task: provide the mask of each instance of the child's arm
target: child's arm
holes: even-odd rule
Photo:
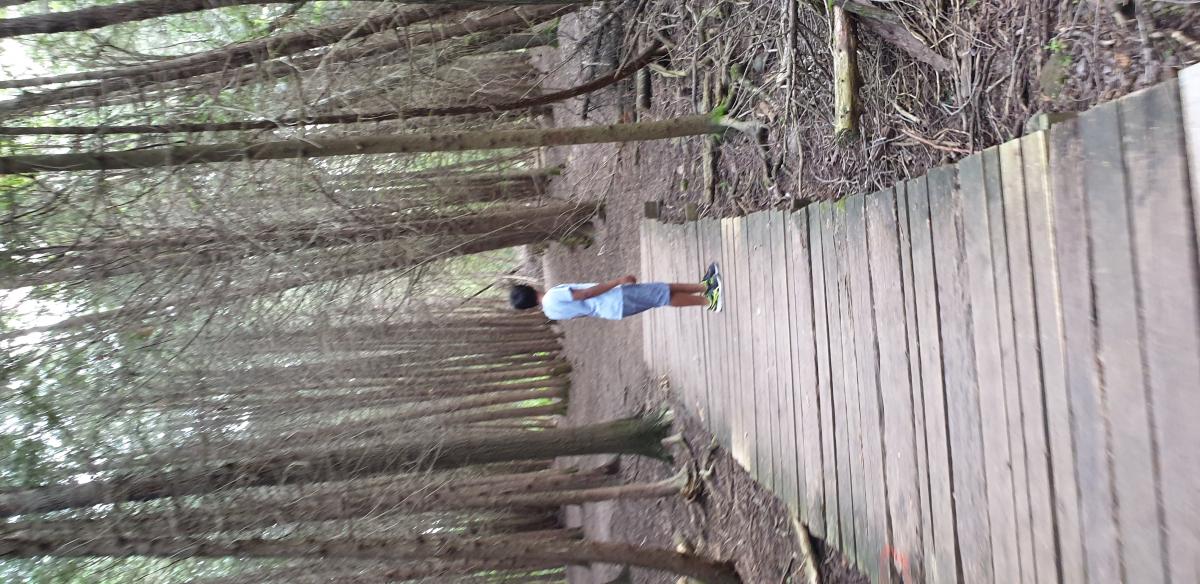
[[[589,299],[605,293],[621,285],[636,283],[636,278],[630,275],[585,289],[571,289],[572,299],[578,301]]]

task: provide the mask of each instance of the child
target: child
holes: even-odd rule
[[[638,284],[634,276],[627,276],[601,284],[564,284],[553,287],[542,294],[532,287],[523,285],[514,286],[510,292],[510,302],[515,309],[524,310],[540,306],[547,317],[553,320],[565,320],[583,317],[593,317],[614,320],[622,319],[650,309],[669,305],[674,307],[705,306],[711,311],[720,311],[723,305],[720,292],[721,284],[718,266],[714,263],[710,265],[699,284],[675,283],[652,283]]]

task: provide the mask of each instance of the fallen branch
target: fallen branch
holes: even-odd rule
[[[809,531],[805,525],[801,522],[796,514],[792,512],[791,517],[794,529],[797,535],[797,540],[802,556],[802,567],[804,571],[806,584],[820,584],[821,581],[819,571],[817,568],[817,557],[811,543]]]
[[[855,15],[869,31],[879,36],[889,44],[907,54],[916,61],[926,64],[938,71],[946,73],[953,72],[956,68],[953,61],[943,56],[927,46],[911,33],[897,16],[884,9],[867,4],[864,0],[835,0],[835,7]],[[826,0],[807,0],[808,6],[821,14],[825,14]]]
[[[835,111],[835,137],[840,141],[844,141],[857,134],[856,96],[858,72],[857,61],[857,43],[854,33],[853,22],[845,10],[835,5],[831,13],[833,24],[831,47],[833,54]]]

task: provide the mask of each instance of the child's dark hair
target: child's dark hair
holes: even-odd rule
[[[510,291],[510,303],[515,309],[522,310],[533,308],[538,305],[538,296],[536,290],[530,286],[526,285],[514,285]]]

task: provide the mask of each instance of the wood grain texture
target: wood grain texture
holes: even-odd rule
[[[969,157],[959,163],[960,190],[962,201],[964,260],[968,266],[968,295],[971,308],[972,339],[978,376],[980,415],[984,463],[987,487],[986,491],[993,573],[995,582],[1020,582],[1020,573],[1010,449],[1009,443],[996,296],[995,263],[992,253],[992,230],[989,220],[987,206],[988,196],[1000,196],[999,153],[995,148]]]
[[[1025,176],[1027,221],[1029,232],[1039,350],[1045,406],[1055,522],[1053,528],[1057,538],[1058,579],[1065,584],[1082,584],[1085,580],[1078,502],[1079,497],[1075,471],[1075,446],[1073,440],[1063,352],[1063,331],[1058,266],[1055,250],[1054,213],[1048,165],[1048,132],[1034,132],[1021,139]]]
[[[1200,582],[1200,448],[1200,426],[1193,415],[1200,409],[1200,297],[1196,237],[1177,84],[1173,80],[1125,98],[1120,103],[1124,160],[1127,169],[1139,300],[1142,318],[1143,350],[1161,474],[1160,490],[1164,519],[1165,551],[1170,582]],[[1149,570],[1154,558],[1133,553],[1137,565]]]
[[[901,582],[912,582],[916,578],[911,560],[922,555],[921,517],[917,451],[910,371],[910,348],[907,330],[905,296],[896,284],[903,281],[895,190],[887,189],[866,199],[867,240],[875,324],[878,339],[880,404],[882,408],[882,449],[891,535],[883,554]]]

